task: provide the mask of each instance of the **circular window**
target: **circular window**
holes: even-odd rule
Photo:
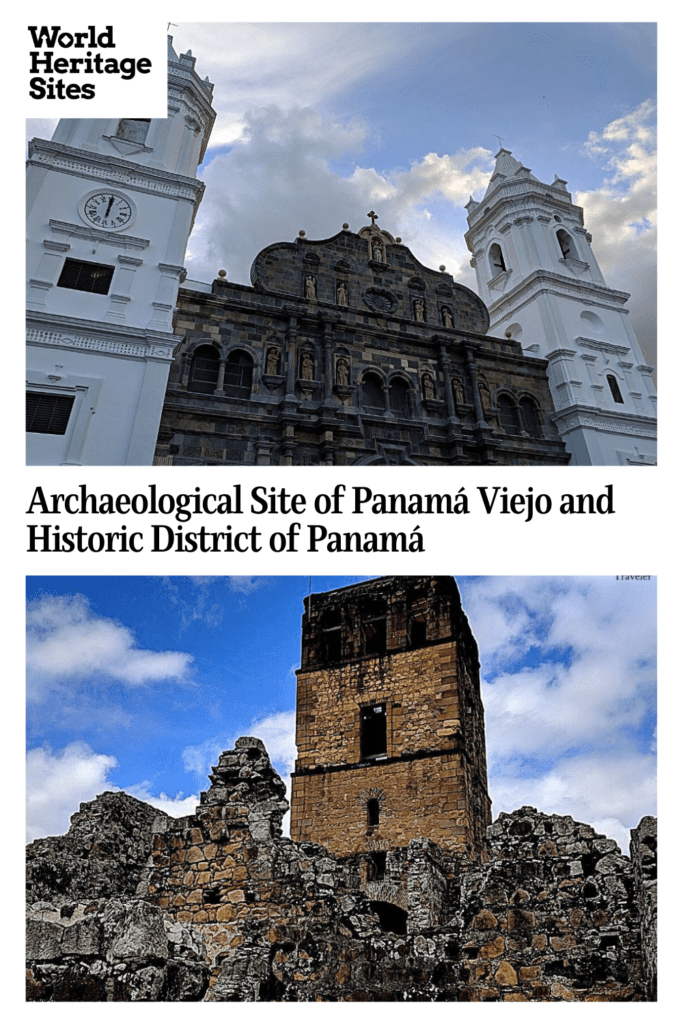
[[[374,312],[379,313],[389,313],[394,311],[398,304],[397,298],[388,290],[377,288],[370,288],[363,294],[363,300],[368,307]]]

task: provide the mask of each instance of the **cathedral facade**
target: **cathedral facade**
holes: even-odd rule
[[[210,287],[187,283],[180,289],[176,332],[183,336],[172,367],[162,414],[155,463],[170,465],[451,465],[455,464],[564,465],[569,460],[553,422],[545,359],[528,359],[515,340],[488,337],[489,317],[483,302],[444,271],[425,268],[401,241],[379,227],[372,211],[369,224],[354,233],[347,224],[329,240],[308,240],[302,231],[295,242],[274,243],[258,254],[251,268],[251,287],[231,283],[219,275]]]

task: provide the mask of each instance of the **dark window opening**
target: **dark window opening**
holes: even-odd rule
[[[407,935],[407,911],[393,904],[382,901],[370,901],[370,905],[373,911],[378,915],[382,931],[403,935]]]
[[[505,433],[511,435],[519,433],[519,425],[516,407],[510,397],[503,395],[498,398],[498,405],[501,427]]]
[[[115,137],[139,144],[144,144],[146,140],[150,124],[150,119],[120,119]]]
[[[231,353],[226,361],[224,388],[225,394],[232,397],[249,398],[251,394],[253,365],[251,358],[247,353],[240,351]]]
[[[562,254],[563,259],[578,259],[574,243],[571,237],[564,229],[558,230],[556,235]]]
[[[367,881],[380,881],[384,879],[386,872],[386,851],[377,851],[370,854],[370,859],[367,866]]]
[[[381,601],[368,601],[362,609],[362,626],[363,650],[365,654],[383,656],[386,652],[386,604]]]
[[[410,624],[410,646],[414,648],[422,646],[427,642],[427,623],[425,619],[421,618],[413,618]]]
[[[535,406],[532,400],[528,398],[522,398],[519,407],[522,424],[523,428],[531,437],[538,438],[542,436],[538,414]]]
[[[491,247],[489,254],[489,258],[492,272],[496,275],[506,271],[506,266],[501,247],[498,243],[494,243]]]
[[[205,890],[203,894],[203,900],[205,904],[215,905],[220,903],[221,895],[220,887],[216,886]]]
[[[219,369],[219,356],[216,350],[209,346],[202,346],[196,350],[192,361],[188,384],[188,391],[205,394],[212,394],[217,389]]]
[[[26,393],[26,432],[59,435],[65,435],[73,404],[76,396],[62,396],[31,392]]]
[[[363,379],[362,388],[362,403],[365,409],[384,410],[385,406],[384,391],[380,380],[375,374],[369,374]]]
[[[325,612],[320,621],[322,645],[322,662],[327,665],[341,661],[341,611],[337,609]]]
[[[66,258],[57,285],[59,287],[85,291],[98,294],[108,294],[115,268],[110,266],[86,261],[82,261]]]
[[[386,734],[386,704],[369,706],[361,709],[361,758],[365,759],[385,755],[387,751]]]
[[[369,827],[374,827],[379,826],[380,820],[380,809],[379,800],[376,798],[370,798],[367,803],[367,823]]]
[[[389,394],[389,400],[390,408],[393,413],[403,417],[410,417],[410,402],[409,389],[407,383],[401,379],[397,379],[391,383]]]
[[[624,404],[624,401],[620,391],[618,383],[616,379],[613,375],[609,374],[606,377],[613,400],[617,403]]]

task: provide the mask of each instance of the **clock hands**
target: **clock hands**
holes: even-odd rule
[[[114,195],[109,198],[109,202],[106,211],[104,215],[105,219],[109,215],[111,208],[115,200],[115,199]]]

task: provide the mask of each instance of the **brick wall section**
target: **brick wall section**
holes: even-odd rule
[[[297,674],[297,759],[292,788],[292,838],[318,842],[339,854],[404,846],[417,835],[472,856],[482,851],[485,826],[490,822],[490,804],[487,791],[483,710],[480,697],[478,652],[453,577],[388,577],[307,598],[302,627],[302,668]],[[361,758],[361,716],[363,707],[382,705],[386,708],[386,757],[379,760]],[[386,611],[386,653],[368,656],[365,620]],[[338,657],[327,664],[329,622],[336,625]],[[373,824],[368,818],[368,800],[379,803],[379,824]],[[412,631],[416,620],[421,624],[418,640]]]

